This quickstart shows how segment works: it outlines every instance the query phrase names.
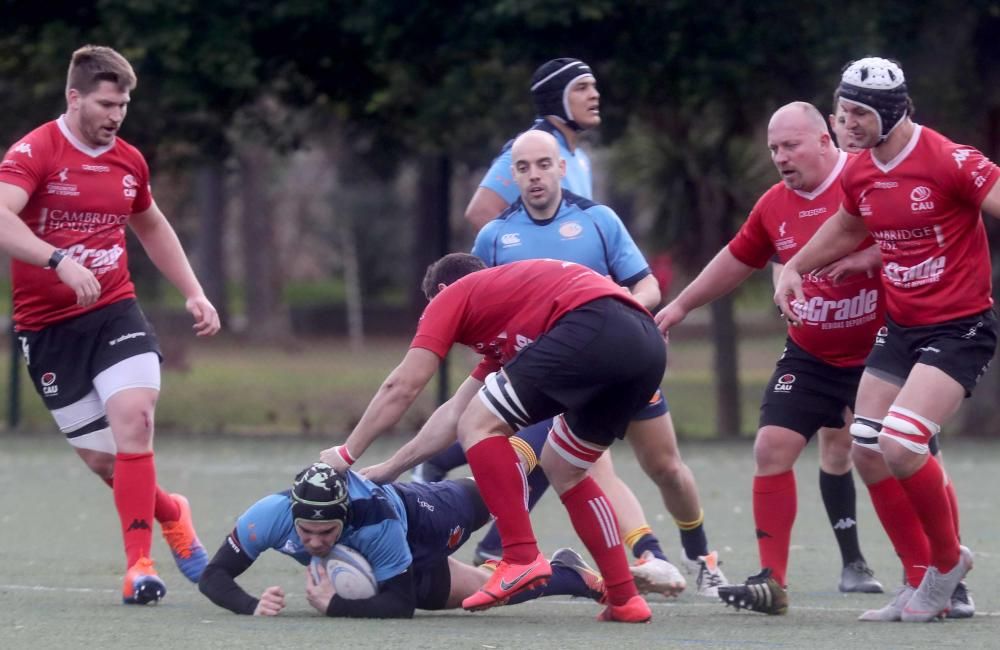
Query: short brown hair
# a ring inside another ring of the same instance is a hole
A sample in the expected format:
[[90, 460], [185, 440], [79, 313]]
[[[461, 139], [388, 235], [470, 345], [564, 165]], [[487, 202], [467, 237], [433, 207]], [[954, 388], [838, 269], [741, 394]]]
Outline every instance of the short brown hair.
[[137, 83], [136, 75], [130, 63], [119, 53], [110, 47], [91, 45], [86, 45], [73, 52], [67, 75], [67, 90], [74, 89], [83, 94], [87, 94], [96, 89], [100, 82], [107, 81], [115, 83], [122, 92], [133, 90]]
[[423, 291], [428, 300], [436, 296], [439, 292], [438, 284], [448, 285], [469, 274], [486, 268], [485, 264], [479, 257], [466, 253], [453, 253], [445, 256], [430, 265], [425, 274], [422, 284]]

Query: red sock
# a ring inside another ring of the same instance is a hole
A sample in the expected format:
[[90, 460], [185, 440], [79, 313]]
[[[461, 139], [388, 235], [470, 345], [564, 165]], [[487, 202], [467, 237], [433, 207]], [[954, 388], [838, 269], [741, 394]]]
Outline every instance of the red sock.
[[638, 593], [630, 570], [621, 539], [616, 515], [602, 490], [592, 478], [586, 476], [582, 481], [564, 493], [561, 498], [576, 532], [595, 561], [604, 579], [609, 602], [614, 605], [622, 605]]
[[915, 510], [898, 480], [891, 476], [881, 481], [867, 486], [875, 511], [897, 554], [902, 562], [906, 581], [910, 586], [915, 587], [919, 585], [930, 562], [930, 546]]
[[946, 477], [947, 482], [945, 488], [952, 514], [954, 528], [958, 539], [961, 540], [960, 529], [960, 524], [957, 496], [953, 483], [950, 479]]
[[[161, 487], [157, 485], [154, 509], [154, 518], [161, 523], [177, 521], [181, 515], [179, 506]], [[101, 478], [113, 490], [114, 478]]]
[[753, 508], [759, 554], [762, 568], [770, 568], [775, 579], [781, 586], [786, 586], [786, 576], [791, 533], [797, 511], [796, 481], [794, 471], [790, 470], [781, 474], [765, 476], [755, 476], [753, 483]]
[[527, 564], [533, 562], [539, 553], [527, 509], [527, 482], [517, 455], [507, 438], [499, 436], [490, 436], [469, 448], [465, 454], [484, 502], [495, 518], [503, 549], [503, 559], [514, 564]]
[[113, 488], [116, 507], [118, 511], [122, 529], [128, 569], [141, 557], [149, 557], [152, 540], [152, 530], [150, 524], [153, 520], [156, 484], [155, 466], [152, 451], [135, 454], [118, 453], [116, 457], [115, 476]]
[[913, 474], [899, 481], [915, 509], [930, 544], [931, 563], [943, 573], [951, 570], [959, 562], [959, 544], [952, 513], [945, 487], [943, 470], [935, 458], [929, 456], [923, 466]]

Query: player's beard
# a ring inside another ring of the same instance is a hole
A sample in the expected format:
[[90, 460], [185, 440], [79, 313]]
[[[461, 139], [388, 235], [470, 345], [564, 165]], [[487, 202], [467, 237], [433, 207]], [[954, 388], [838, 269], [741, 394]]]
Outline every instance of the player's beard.
[[87, 144], [96, 147], [108, 146], [114, 139], [117, 129], [110, 132], [110, 133], [102, 128], [105, 121], [103, 118], [90, 114], [90, 112], [85, 106], [81, 106], [80, 113], [80, 129], [82, 133], [87, 140]]

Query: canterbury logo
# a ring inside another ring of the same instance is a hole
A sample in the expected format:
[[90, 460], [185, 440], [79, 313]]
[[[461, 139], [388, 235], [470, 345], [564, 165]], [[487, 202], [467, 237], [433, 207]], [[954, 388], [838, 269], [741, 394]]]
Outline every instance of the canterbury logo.
[[507, 591], [511, 590], [519, 584], [521, 580], [525, 578], [529, 573], [535, 569], [538, 565], [537, 563], [531, 565], [519, 575], [509, 582], [501, 577], [500, 584], [501, 590]]
[[127, 531], [140, 530], [147, 530], [151, 529], [145, 519], [134, 519], [132, 523], [128, 527]]

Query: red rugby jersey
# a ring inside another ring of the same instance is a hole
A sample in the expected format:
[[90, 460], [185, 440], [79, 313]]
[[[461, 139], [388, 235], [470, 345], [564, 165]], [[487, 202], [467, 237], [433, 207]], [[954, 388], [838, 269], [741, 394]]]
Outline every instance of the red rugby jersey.
[[[789, 337], [807, 352], [834, 366], [847, 367], [862, 365], [873, 344], [875, 335], [884, 318], [884, 299], [879, 276], [858, 274], [835, 285], [828, 278], [809, 275], [803, 276], [803, 288], [807, 301], [802, 327], [789, 327]], [[837, 212], [842, 201], [842, 193], [839, 179], [849, 159], [848, 154], [841, 152], [838, 162], [828, 178], [810, 193], [790, 189], [782, 182], [775, 184], [758, 201], [741, 229], [728, 245], [731, 252], [740, 262], [761, 269], [776, 255], [781, 263], [787, 262], [815, 233], [822, 224]], [[874, 243], [868, 238], [858, 249], [870, 247]]]
[[985, 229], [981, 216], [980, 205], [998, 178], [997, 166], [974, 148], [954, 143], [930, 128], [916, 125], [910, 141], [892, 161], [884, 165], [873, 158], [870, 150], [863, 152], [842, 176], [845, 211], [863, 218], [881, 249], [889, 317], [903, 326], [916, 326], [944, 322], [983, 312], [991, 306], [991, 265]]
[[135, 295], [127, 265], [125, 227], [131, 214], [147, 210], [152, 203], [147, 162], [137, 149], [116, 137], [110, 145], [95, 149], [84, 144], [71, 133], [62, 116], [33, 130], [9, 149], [0, 165], [0, 181], [21, 187], [30, 197], [20, 217], [38, 237], [65, 251], [67, 255], [93, 272], [101, 284], [102, 292], [96, 304], [83, 308], [77, 306], [74, 292], [60, 281], [55, 271], [14, 260], [11, 265], [14, 302], [14, 319], [18, 330], [33, 331]]
[[646, 311], [624, 288], [584, 266], [575, 263], [548, 259], [515, 262], [473, 273], [451, 284], [432, 299], [423, 312], [410, 347], [428, 349], [443, 358], [454, 343], [464, 344], [483, 356], [483, 360], [472, 372], [473, 377], [480, 380], [512, 359], [521, 349], [552, 328], [558, 319], [579, 306], [605, 296], [611, 296], [642, 311]]

